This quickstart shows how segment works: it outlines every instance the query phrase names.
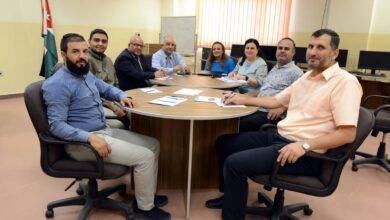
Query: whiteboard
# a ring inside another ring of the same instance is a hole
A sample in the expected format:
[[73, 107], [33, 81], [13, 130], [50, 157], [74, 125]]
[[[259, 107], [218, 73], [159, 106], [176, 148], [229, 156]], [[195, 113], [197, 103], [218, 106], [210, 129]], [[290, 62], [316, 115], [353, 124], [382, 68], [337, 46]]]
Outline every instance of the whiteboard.
[[176, 16], [174, 17], [161, 17], [161, 25], [160, 42], [162, 45], [164, 37], [168, 35], [172, 35], [175, 39], [176, 43], [177, 52], [183, 55], [195, 55], [196, 41], [196, 16]]

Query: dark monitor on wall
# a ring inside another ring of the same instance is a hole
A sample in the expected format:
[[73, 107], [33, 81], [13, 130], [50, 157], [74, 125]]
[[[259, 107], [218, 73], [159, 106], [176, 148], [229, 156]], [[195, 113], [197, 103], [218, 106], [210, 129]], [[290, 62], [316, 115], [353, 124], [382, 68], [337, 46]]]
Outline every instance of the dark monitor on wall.
[[299, 64], [302, 63], [306, 63], [306, 49], [308, 48], [304, 47], [296, 47], [295, 54], [293, 58], [294, 62]]
[[245, 48], [245, 45], [237, 44], [232, 44], [230, 56], [233, 57], [237, 58], [237, 59], [241, 57], [243, 57]]
[[336, 59], [336, 60], [338, 63], [340, 67], [346, 67], [348, 52], [348, 50], [343, 49], [339, 49], [339, 54], [337, 58]]
[[371, 75], [375, 75], [375, 71], [378, 70], [390, 70], [390, 52], [370, 51], [360, 51], [359, 57], [358, 68], [361, 69], [370, 69], [371, 71]]
[[276, 56], [275, 56], [277, 48], [276, 46], [265, 46], [261, 45], [260, 48], [260, 49], [263, 59], [270, 61], [276, 61]]

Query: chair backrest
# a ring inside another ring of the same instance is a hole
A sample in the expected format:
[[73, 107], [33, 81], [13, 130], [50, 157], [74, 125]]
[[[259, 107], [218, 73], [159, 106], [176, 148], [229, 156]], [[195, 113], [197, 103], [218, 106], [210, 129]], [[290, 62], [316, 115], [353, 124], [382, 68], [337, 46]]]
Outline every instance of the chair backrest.
[[362, 107], [360, 107], [359, 114], [356, 136], [353, 142], [334, 149], [329, 150], [326, 154], [331, 157], [341, 158], [341, 161], [337, 163], [331, 162], [324, 162], [321, 174], [319, 178], [323, 184], [327, 187], [317, 195], [320, 196], [330, 195], [337, 187], [341, 173], [345, 164], [351, 156], [355, 154], [356, 151], [361, 145], [369, 134], [373, 127], [375, 120], [373, 113]]
[[31, 84], [26, 88], [24, 94], [24, 98], [25, 104], [31, 120], [35, 129], [37, 133], [37, 134], [42, 133], [46, 134], [50, 134], [49, 129], [46, 112], [46, 106], [44, 102], [41, 89], [42, 87], [43, 81], [39, 81]]

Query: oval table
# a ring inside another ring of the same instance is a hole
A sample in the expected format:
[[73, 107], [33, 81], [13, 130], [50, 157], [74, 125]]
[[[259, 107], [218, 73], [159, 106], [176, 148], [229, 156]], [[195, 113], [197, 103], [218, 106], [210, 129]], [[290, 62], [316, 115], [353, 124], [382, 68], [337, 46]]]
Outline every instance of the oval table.
[[225, 82], [216, 78], [212, 78], [211, 76], [197, 75], [177, 75], [175, 74], [171, 76], [164, 80], [158, 79], [158, 78], [150, 80], [151, 83], [156, 85], [171, 86], [178, 86], [192, 88], [204, 88], [225, 89], [233, 89], [241, 86], [245, 83], [239, 82], [241, 81], [229, 82]]
[[[128, 109], [131, 113], [131, 127], [133, 131], [156, 138], [160, 141], [160, 150], [158, 184], [158, 188], [179, 189], [186, 191], [185, 195], [186, 207], [186, 219], [189, 219], [189, 213], [191, 188], [216, 188], [218, 184], [217, 159], [214, 148], [214, 143], [217, 137], [223, 134], [238, 132], [239, 117], [253, 113], [258, 109], [255, 107], [248, 107], [243, 108], [235, 107], [226, 108], [217, 106], [215, 103], [195, 102], [193, 96], [184, 96], [187, 100], [175, 106], [167, 106], [152, 104], [148, 101], [171, 94], [182, 87], [172, 87], [154, 87], [163, 93], [150, 94], [137, 89], [127, 91], [127, 94], [137, 101], [136, 108]], [[204, 96], [221, 97], [223, 91], [221, 90], [204, 88], [199, 95]]]

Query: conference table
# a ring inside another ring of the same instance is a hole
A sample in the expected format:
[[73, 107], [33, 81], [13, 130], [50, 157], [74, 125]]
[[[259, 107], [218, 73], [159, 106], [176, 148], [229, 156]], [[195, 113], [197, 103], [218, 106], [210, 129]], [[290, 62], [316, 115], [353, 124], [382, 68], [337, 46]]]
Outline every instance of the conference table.
[[224, 81], [220, 80], [225, 78], [213, 78], [210, 76], [192, 74], [194, 75], [180, 75], [174, 74], [174, 75], [160, 79], [158, 78], [150, 80], [151, 83], [156, 85], [171, 86], [179, 86], [191, 88], [203, 88], [226, 89], [233, 89], [241, 86], [246, 83], [242, 81], [238, 80], [232, 80]]
[[[145, 92], [140, 89], [128, 90], [127, 94], [137, 101], [136, 107], [128, 109], [131, 113], [131, 125], [132, 131], [153, 137], [159, 140], [160, 146], [158, 189], [183, 189], [186, 206], [186, 219], [189, 219], [191, 188], [216, 188], [218, 184], [217, 160], [214, 148], [214, 143], [217, 137], [223, 134], [238, 132], [239, 117], [253, 113], [258, 109], [255, 107], [220, 107], [216, 103], [202, 102], [195, 101], [195, 96], [179, 95], [187, 100], [175, 106], [168, 106], [151, 104], [150, 101], [164, 96], [171, 95], [176, 91], [182, 89], [182, 87], [171, 86], [153, 87], [162, 93], [151, 93]], [[197, 88], [203, 92], [198, 96], [221, 97], [223, 92], [222, 90], [206, 88]]]

